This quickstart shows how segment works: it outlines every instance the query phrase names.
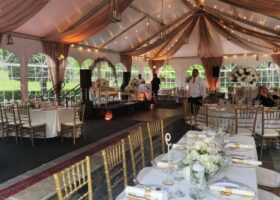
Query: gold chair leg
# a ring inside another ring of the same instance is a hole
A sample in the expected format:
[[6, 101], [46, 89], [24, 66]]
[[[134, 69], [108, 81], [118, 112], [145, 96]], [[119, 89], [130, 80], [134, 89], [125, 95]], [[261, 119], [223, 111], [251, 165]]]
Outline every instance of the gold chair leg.
[[263, 144], [264, 146], [263, 142], [264, 142], [262, 138], [261, 142], [261, 146], [260, 159], [262, 162], [263, 152]]
[[74, 126], [73, 131], [73, 144], [75, 147], [76, 141], [76, 128]]
[[30, 136], [32, 147], [34, 146], [34, 133], [32, 128], [30, 131]]

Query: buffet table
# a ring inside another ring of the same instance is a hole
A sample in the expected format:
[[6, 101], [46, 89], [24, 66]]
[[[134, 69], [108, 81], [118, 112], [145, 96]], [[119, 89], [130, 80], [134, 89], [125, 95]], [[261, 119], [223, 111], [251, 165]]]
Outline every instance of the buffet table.
[[[245, 184], [256, 192], [256, 196], [255, 199], [258, 199], [257, 188], [257, 183], [256, 170], [254, 167], [250, 168], [244, 168], [229, 166], [227, 169], [227, 178], [234, 181]], [[176, 180], [174, 185], [168, 186], [163, 185], [163, 181], [167, 178], [167, 174], [160, 173], [156, 168], [152, 167], [147, 167], [142, 169], [138, 175], [137, 178], [140, 183], [146, 185], [159, 185], [168, 189], [172, 193], [178, 189], [178, 183]], [[236, 135], [229, 139], [233, 142], [239, 142], [243, 144], [249, 144], [255, 147], [255, 143], [253, 137], [241, 136]], [[180, 190], [184, 192], [186, 196], [181, 198], [177, 197], [173, 199], [182, 199], [180, 200], [192, 199], [189, 195], [189, 190], [190, 184], [186, 177], [185, 179], [181, 181], [180, 186]], [[256, 148], [252, 148], [254, 149], [242, 152], [238, 151], [228, 152], [229, 154], [240, 155], [245, 155], [253, 158], [257, 161], [257, 155]], [[115, 199], [120, 200], [128, 200], [124, 191]], [[214, 176], [210, 181], [217, 180], [223, 177], [223, 173], [220, 172]], [[205, 199], [209, 200], [213, 200], [220, 199], [208, 193], [207, 193]], [[178, 144], [185, 144], [187, 139], [186, 135], [179, 140]], [[248, 197], [241, 197], [238, 199], [248, 199]], [[187, 134], [190, 132], [186, 133]], [[170, 150], [173, 151], [175, 150]], [[162, 158], [165, 159], [167, 158]]]

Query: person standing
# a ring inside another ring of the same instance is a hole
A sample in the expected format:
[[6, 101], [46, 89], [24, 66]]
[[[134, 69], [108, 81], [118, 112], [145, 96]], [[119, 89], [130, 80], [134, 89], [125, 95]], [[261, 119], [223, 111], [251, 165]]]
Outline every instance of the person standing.
[[153, 74], [153, 78], [151, 82], [152, 88], [152, 96], [154, 99], [155, 103], [157, 103], [158, 93], [158, 91], [160, 87], [159, 87], [161, 82], [160, 81], [160, 80], [157, 76], [157, 74]]
[[188, 100], [191, 104], [192, 112], [193, 110], [194, 107], [196, 112], [197, 111], [198, 111], [203, 102], [203, 98], [206, 98], [206, 89], [205, 80], [199, 77], [199, 73], [197, 69], [193, 69], [192, 74], [192, 78], [189, 83], [189, 87], [187, 95], [188, 96]]
[[145, 80], [143, 79], [141, 74], [138, 75], [138, 80], [140, 84], [143, 82], [145, 82]]

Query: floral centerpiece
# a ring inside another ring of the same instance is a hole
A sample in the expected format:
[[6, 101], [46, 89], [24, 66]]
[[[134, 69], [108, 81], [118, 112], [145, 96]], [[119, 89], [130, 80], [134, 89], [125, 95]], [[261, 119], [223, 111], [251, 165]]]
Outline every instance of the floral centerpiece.
[[103, 90], [109, 87], [109, 84], [107, 80], [103, 78], [98, 78], [100, 79], [97, 79], [95, 83], [95, 87], [98, 89], [102, 89]]
[[129, 82], [128, 86], [126, 86], [125, 91], [131, 93], [136, 93], [138, 89], [139, 84], [140, 84], [138, 79], [134, 78]]
[[221, 158], [222, 160], [221, 153], [221, 147], [219, 143], [217, 142], [212, 138], [207, 137], [203, 140], [195, 141], [194, 145], [190, 146], [189, 147], [187, 151], [187, 155], [183, 161], [183, 164], [187, 166], [191, 166], [193, 163], [198, 162], [205, 168], [205, 173], [206, 177], [210, 177], [214, 175], [218, 172], [219, 168], [221, 165]]
[[233, 82], [242, 82], [246, 84], [247, 85], [252, 85], [256, 83], [259, 79], [259, 74], [256, 70], [256, 68], [252, 67], [247, 67], [239, 65], [232, 70], [232, 71], [228, 77], [228, 81]]

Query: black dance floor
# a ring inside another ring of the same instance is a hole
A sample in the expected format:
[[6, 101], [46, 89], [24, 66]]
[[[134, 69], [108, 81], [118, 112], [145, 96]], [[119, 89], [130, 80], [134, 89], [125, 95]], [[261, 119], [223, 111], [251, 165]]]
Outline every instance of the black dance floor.
[[30, 140], [24, 139], [22, 144], [15, 145], [15, 139], [11, 137], [4, 141], [0, 140], [0, 183], [24, 173], [25, 172], [57, 158], [67, 153], [71, 152], [91, 143], [95, 142], [105, 137], [139, 123], [139, 121], [133, 120], [127, 120], [118, 119], [109, 121], [99, 120], [89, 120], [85, 122], [86, 142], [81, 137], [77, 141], [76, 146], [73, 146], [72, 139], [64, 139], [63, 143], [60, 142], [60, 138], [51, 138], [47, 140], [47, 144], [44, 143], [42, 139], [36, 139], [34, 148], [31, 145]]

